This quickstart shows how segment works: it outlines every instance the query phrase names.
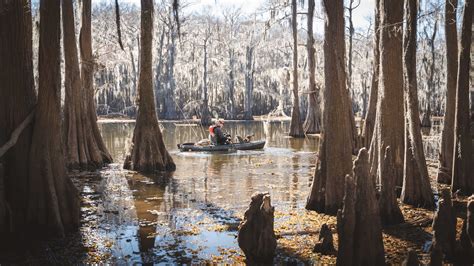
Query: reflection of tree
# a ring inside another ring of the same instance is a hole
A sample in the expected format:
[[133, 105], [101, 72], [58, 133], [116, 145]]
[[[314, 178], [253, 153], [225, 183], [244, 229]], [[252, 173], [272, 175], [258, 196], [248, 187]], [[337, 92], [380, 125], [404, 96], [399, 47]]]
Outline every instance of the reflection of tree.
[[298, 186], [298, 175], [299, 175], [298, 171], [300, 168], [300, 160], [299, 156], [295, 154], [291, 159], [292, 163], [293, 172], [291, 176], [291, 184], [287, 187], [289, 187], [289, 194], [290, 198], [289, 200], [290, 204], [290, 208], [292, 208], [296, 209], [297, 207], [298, 193], [299, 195]]
[[142, 252], [146, 251], [155, 246], [155, 237], [153, 237], [158, 230], [157, 225], [159, 220], [163, 218], [161, 213], [166, 213], [165, 216], [169, 222], [170, 221], [174, 220], [172, 209], [174, 209], [175, 201], [165, 198], [166, 194], [170, 195], [175, 193], [165, 193], [169, 191], [170, 183], [174, 183], [174, 179], [170, 176], [156, 175], [144, 175], [136, 173], [128, 180], [129, 186], [134, 195], [134, 200], [137, 216], [140, 223], [139, 226], [138, 236], [140, 240], [140, 249]]

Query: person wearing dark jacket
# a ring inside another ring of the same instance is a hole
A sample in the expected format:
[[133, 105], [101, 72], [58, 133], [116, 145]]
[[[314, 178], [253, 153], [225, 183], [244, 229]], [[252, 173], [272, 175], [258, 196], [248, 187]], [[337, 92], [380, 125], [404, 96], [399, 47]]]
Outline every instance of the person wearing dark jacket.
[[216, 121], [215, 125], [214, 125], [209, 128], [211, 140], [212, 143], [216, 145], [224, 145], [229, 143], [227, 134], [224, 133], [222, 129], [224, 125], [224, 120], [222, 119], [220, 119]]

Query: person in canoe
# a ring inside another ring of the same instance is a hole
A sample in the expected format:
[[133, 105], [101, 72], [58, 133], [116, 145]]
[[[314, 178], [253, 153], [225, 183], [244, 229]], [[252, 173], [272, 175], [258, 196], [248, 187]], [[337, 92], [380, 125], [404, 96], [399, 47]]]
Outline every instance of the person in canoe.
[[229, 137], [229, 135], [224, 133], [222, 129], [224, 126], [224, 120], [222, 119], [218, 119], [215, 123], [215, 124], [210, 126], [209, 129], [211, 143], [215, 145], [223, 145], [230, 144]]

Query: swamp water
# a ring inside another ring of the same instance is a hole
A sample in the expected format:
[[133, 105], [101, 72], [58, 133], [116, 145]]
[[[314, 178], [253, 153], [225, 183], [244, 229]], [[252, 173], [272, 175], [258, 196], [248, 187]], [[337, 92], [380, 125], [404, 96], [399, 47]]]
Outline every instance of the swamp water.
[[[180, 152], [177, 148], [178, 143], [196, 141], [207, 136], [207, 130], [199, 126], [165, 122], [161, 123], [164, 141], [178, 169], [168, 176], [158, 175], [143, 175], [121, 169], [123, 160], [133, 134], [134, 124], [124, 122], [99, 124], [105, 142], [115, 162], [102, 170], [99, 184], [94, 187], [84, 184], [81, 189], [84, 205], [82, 211], [84, 220], [81, 232], [84, 244], [107, 255], [99, 259], [117, 263], [196, 263], [208, 261], [231, 262], [242, 260], [242, 254], [237, 243], [237, 227], [250, 201], [251, 195], [258, 191], [268, 191], [272, 198], [272, 204], [279, 212], [302, 211], [311, 186], [311, 177], [314, 172], [315, 154], [319, 139], [312, 137], [297, 139], [288, 138], [289, 122], [227, 122], [224, 129], [233, 136], [254, 134], [253, 140], [265, 139], [267, 142], [264, 150], [230, 152], [226, 153], [202, 153]], [[279, 253], [276, 261], [298, 261], [295, 256]], [[284, 215], [275, 218], [275, 224], [281, 223], [286, 219]]]

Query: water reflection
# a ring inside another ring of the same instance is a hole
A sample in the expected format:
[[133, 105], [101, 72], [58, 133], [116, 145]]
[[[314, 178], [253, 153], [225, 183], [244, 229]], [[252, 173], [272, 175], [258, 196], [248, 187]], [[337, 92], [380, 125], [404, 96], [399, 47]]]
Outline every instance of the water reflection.
[[[194, 263], [221, 255], [222, 248], [238, 250], [236, 235], [236, 227], [243, 212], [248, 205], [251, 195], [258, 191], [269, 191], [276, 209], [302, 208], [308, 192], [318, 142], [317, 138], [294, 139], [286, 137], [289, 127], [289, 122], [270, 122], [252, 121], [250, 122], [227, 122], [225, 128], [232, 136], [238, 135], [243, 136], [254, 134], [254, 139], [266, 139], [267, 144], [264, 150], [252, 151], [238, 151], [230, 153], [183, 153], [178, 151], [176, 144], [191, 141], [196, 141], [207, 135], [207, 129], [198, 126], [169, 123], [162, 123], [164, 141], [177, 166], [177, 171], [171, 176], [146, 176], [139, 174], [134, 174], [127, 177], [129, 187], [133, 194], [134, 209], [139, 225], [137, 237], [139, 241], [141, 262]], [[124, 155], [133, 133], [133, 123], [105, 123], [100, 125], [105, 142], [115, 161], [119, 164], [123, 161]]]

